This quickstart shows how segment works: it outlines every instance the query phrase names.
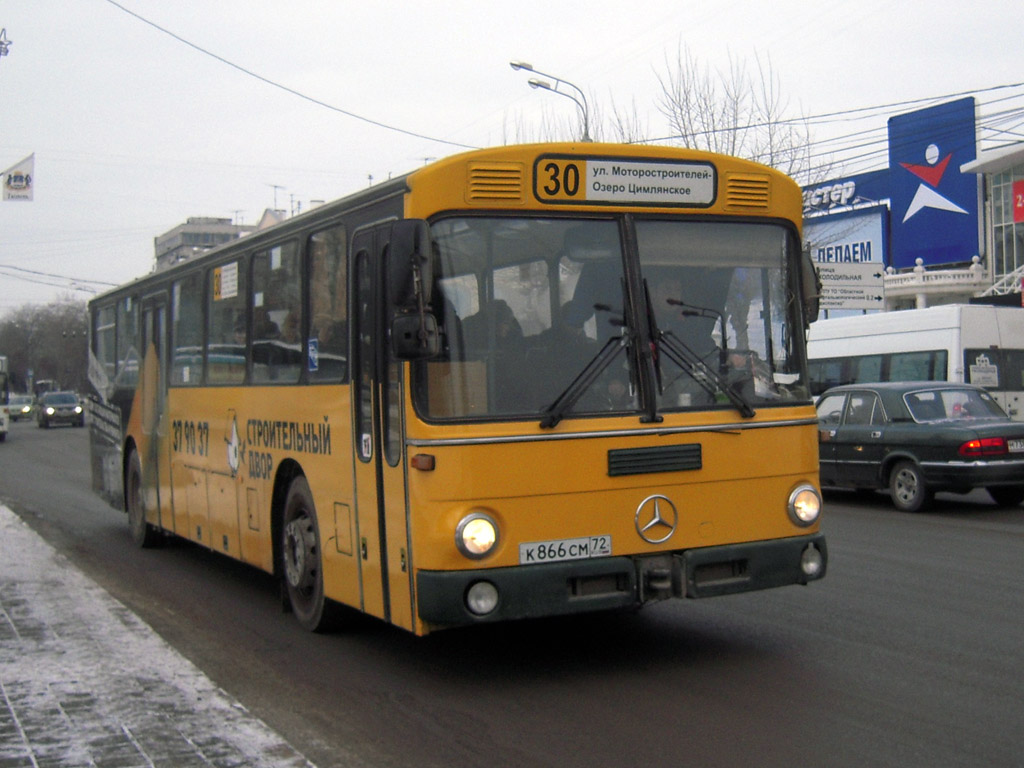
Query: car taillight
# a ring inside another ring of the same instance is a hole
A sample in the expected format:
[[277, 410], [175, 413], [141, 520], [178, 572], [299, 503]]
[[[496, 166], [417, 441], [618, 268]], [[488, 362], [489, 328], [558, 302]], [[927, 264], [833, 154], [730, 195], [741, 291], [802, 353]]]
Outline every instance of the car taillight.
[[1008, 453], [1008, 448], [1006, 440], [1001, 437], [991, 437], [972, 440], [964, 443], [959, 447], [959, 454], [966, 457], [999, 455]]

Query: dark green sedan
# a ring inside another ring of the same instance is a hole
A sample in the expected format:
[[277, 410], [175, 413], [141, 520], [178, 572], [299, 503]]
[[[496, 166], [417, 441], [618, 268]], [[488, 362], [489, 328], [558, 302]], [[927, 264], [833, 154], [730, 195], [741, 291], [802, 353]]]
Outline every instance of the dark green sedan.
[[1013, 507], [1024, 501], [1024, 423], [1012, 421], [984, 388], [972, 385], [936, 382], [894, 382], [838, 386], [824, 392], [818, 400], [820, 474], [822, 487], [864, 489], [889, 489], [896, 509], [913, 513], [929, 506], [937, 490], [965, 493], [975, 488], [985, 488], [996, 504]]

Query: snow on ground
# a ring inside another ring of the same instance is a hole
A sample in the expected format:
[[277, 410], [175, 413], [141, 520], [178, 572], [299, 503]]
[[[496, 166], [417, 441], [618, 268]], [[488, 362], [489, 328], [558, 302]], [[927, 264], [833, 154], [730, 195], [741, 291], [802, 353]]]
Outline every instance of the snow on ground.
[[20, 520], [10, 509], [0, 504], [0, 765], [62, 768], [103, 765], [185, 768], [191, 766], [312, 767], [306, 759], [166, 643], [152, 629], [83, 574]]

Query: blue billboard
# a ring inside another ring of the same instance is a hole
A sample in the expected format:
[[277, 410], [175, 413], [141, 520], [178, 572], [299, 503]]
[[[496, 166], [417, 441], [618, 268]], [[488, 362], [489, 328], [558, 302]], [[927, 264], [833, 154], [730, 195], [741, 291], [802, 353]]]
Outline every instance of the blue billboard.
[[961, 174], [960, 166], [976, 158], [975, 101], [969, 97], [892, 118], [888, 121], [891, 224], [891, 265], [899, 269], [913, 267], [919, 257], [926, 266], [970, 261], [979, 251], [978, 206], [978, 177], [975, 173]]
[[803, 187], [803, 211], [805, 216], [813, 216], [829, 214], [854, 207], [862, 207], [866, 205], [873, 205], [889, 198], [889, 171], [884, 169], [850, 176]]

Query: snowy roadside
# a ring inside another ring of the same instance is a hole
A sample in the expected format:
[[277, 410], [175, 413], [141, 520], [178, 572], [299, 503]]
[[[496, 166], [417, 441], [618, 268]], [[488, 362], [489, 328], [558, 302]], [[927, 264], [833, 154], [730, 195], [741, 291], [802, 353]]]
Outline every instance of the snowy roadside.
[[156, 635], [152, 629], [83, 574], [20, 520], [11, 510], [0, 504], [0, 765], [83, 766], [113, 764], [120, 766], [192, 766], [313, 767], [309, 761]]

